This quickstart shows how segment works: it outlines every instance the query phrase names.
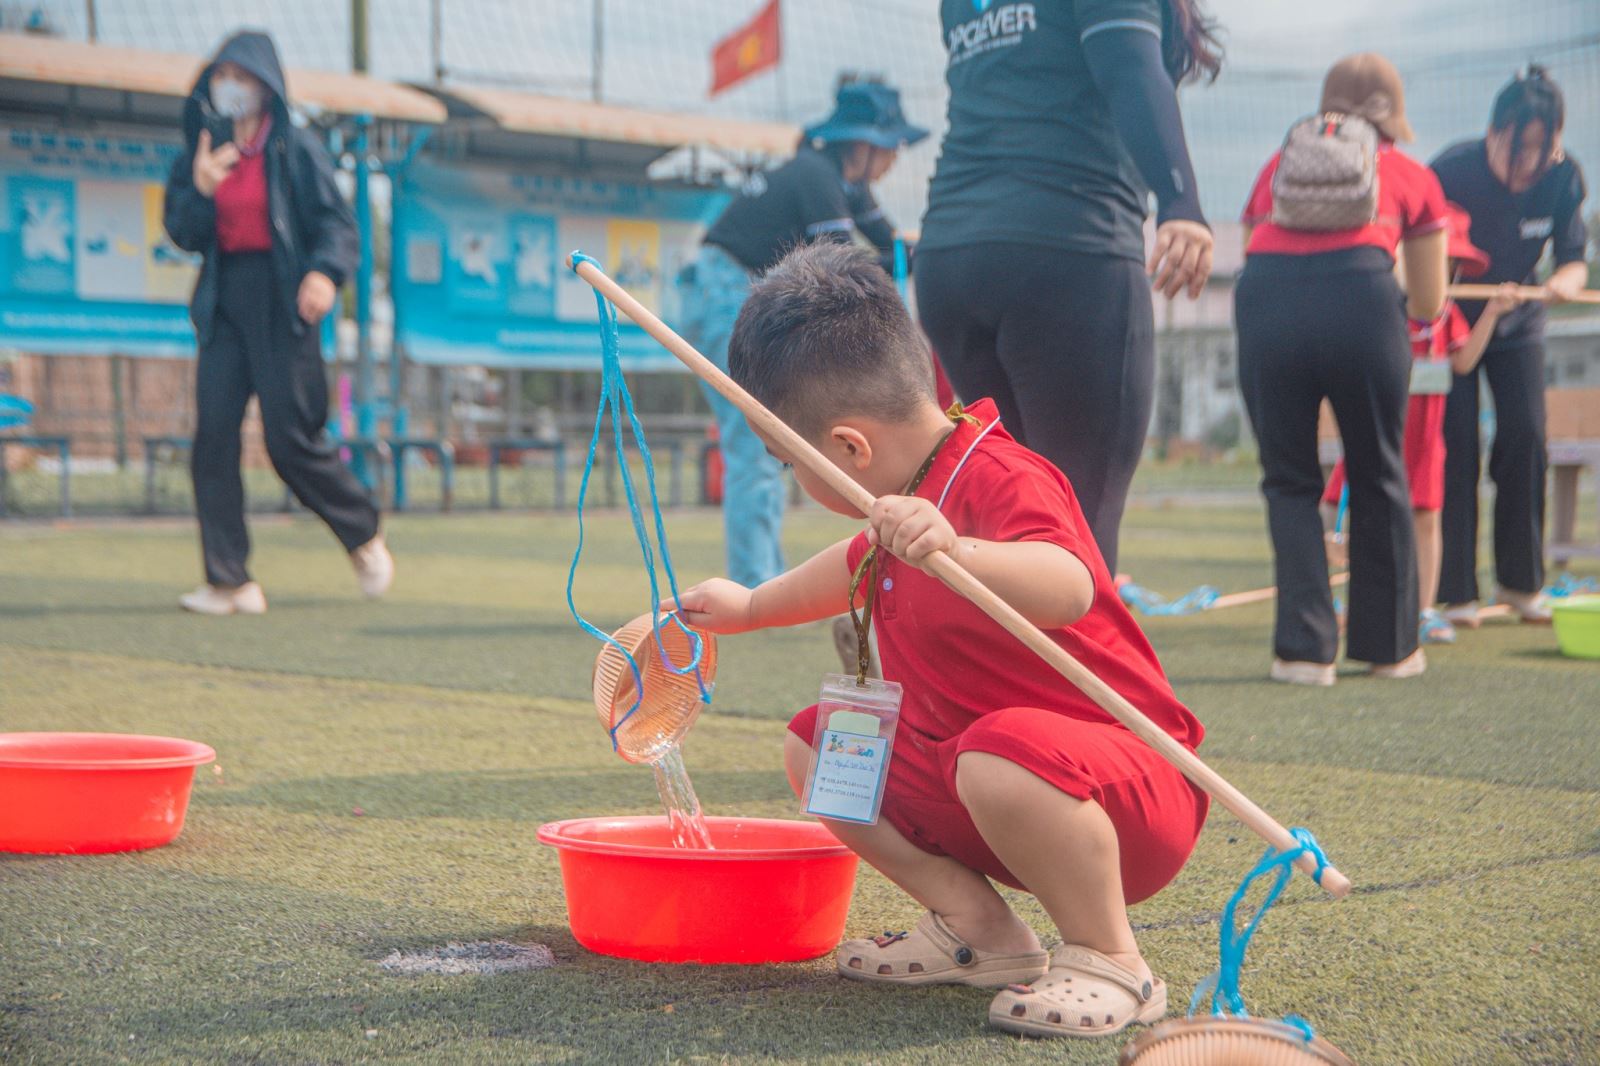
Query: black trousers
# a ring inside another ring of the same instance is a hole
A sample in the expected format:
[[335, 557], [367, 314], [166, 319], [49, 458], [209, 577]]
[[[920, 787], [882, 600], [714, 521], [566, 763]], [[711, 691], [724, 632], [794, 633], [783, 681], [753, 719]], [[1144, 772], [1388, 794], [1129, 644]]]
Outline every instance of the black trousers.
[[1350, 498], [1350, 570], [1347, 654], [1351, 659], [1378, 664], [1398, 663], [1417, 648], [1419, 612], [1414, 524], [1403, 462], [1403, 435], [1411, 359], [1402, 297], [1391, 271], [1392, 259], [1379, 248], [1364, 248], [1311, 256], [1250, 256], [1237, 286], [1235, 299], [1240, 387], [1258, 443], [1278, 589], [1274, 652], [1284, 660], [1330, 663], [1337, 658], [1338, 634], [1318, 506], [1324, 484], [1317, 443], [1318, 411], [1324, 396], [1331, 402], [1343, 441]]
[[213, 338], [199, 353], [197, 373], [197, 415], [191, 465], [207, 582], [231, 588], [251, 581], [246, 564], [250, 549], [241, 472], [241, 424], [251, 393], [259, 398], [265, 441], [273, 466], [298, 499], [328, 525], [348, 551], [368, 542], [379, 531], [378, 511], [361, 485], [343, 464], [325, 430], [329, 400], [318, 332], [311, 328], [297, 338], [279, 310], [284, 303], [276, 297], [269, 253], [224, 254], [220, 255], [218, 305]]
[[1069, 479], [1108, 569], [1116, 571], [1119, 531], [1131, 480], [1142, 453], [1152, 412], [1155, 356], [1151, 293], [1140, 262], [1018, 243], [988, 242], [956, 248], [918, 252], [915, 277], [919, 320], [958, 394], [968, 400], [991, 397], [1009, 431], [1028, 447], [1052, 461]]
[[1536, 593], [1545, 581], [1543, 554], [1546, 468], [1545, 349], [1542, 339], [1506, 348], [1488, 349], [1474, 374], [1456, 377], [1447, 401], [1444, 427], [1447, 448], [1442, 526], [1443, 546], [1439, 595], [1442, 603], [1463, 603], [1478, 599], [1477, 564], [1480, 465], [1480, 376], [1487, 378], [1495, 409], [1495, 431], [1488, 468], [1495, 485], [1493, 548], [1497, 581], [1510, 590]]

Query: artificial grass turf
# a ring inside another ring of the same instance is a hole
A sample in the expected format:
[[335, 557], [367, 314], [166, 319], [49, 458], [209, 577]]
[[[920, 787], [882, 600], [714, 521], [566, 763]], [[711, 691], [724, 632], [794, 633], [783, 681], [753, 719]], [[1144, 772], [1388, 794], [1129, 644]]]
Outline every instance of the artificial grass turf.
[[[590, 956], [567, 934], [555, 858], [532, 840], [540, 821], [583, 814], [652, 811], [650, 775], [612, 757], [583, 697], [594, 646], [569, 631], [562, 594], [571, 519], [508, 516], [392, 522], [402, 573], [391, 602], [363, 605], [326, 533], [307, 522], [258, 524], [258, 570], [273, 603], [264, 619], [185, 618], [170, 605], [195, 574], [193, 532], [183, 525], [0, 531], [0, 720], [5, 728], [116, 729], [189, 735], [217, 746], [222, 774], [201, 770], [188, 829], [170, 848], [124, 856], [0, 859], [0, 1061], [472, 1061], [1113, 1062], [1121, 1041], [1064, 1044], [1013, 1040], [983, 1026], [987, 993], [964, 989], [880, 990], [837, 981], [827, 960], [783, 967], [655, 967]], [[1361, 1062], [1600, 1062], [1600, 896], [1600, 757], [1589, 734], [1600, 685], [1595, 666], [1552, 657], [1549, 631], [1498, 625], [1438, 654], [1422, 682], [1382, 683], [1355, 678], [1319, 693], [1265, 685], [1267, 609], [1252, 608], [1149, 626], [1179, 690], [1211, 729], [1204, 755], [1284, 822], [1311, 825], [1359, 891], [1336, 905], [1300, 879], [1264, 926], [1245, 972], [1244, 993], [1258, 1013], [1300, 1012]], [[779, 766], [782, 718], [810, 698], [832, 655], [825, 631], [816, 628], [728, 639], [716, 707], [691, 734], [686, 760], [710, 813], [792, 814]], [[1179, 1003], [1215, 961], [1215, 914], [1260, 847], [1230, 816], [1217, 812], [1178, 882], [1133, 912], [1146, 951]], [[1253, 508], [1134, 512], [1124, 553], [1142, 582], [1175, 593], [1203, 580], [1235, 589], [1266, 583], [1264, 540]], [[499, 937], [550, 944], [556, 968], [489, 978], [391, 976], [373, 964], [392, 950]], [[623, 520], [597, 519], [579, 597], [600, 622], [622, 622], [644, 597]], [[851, 934], [909, 926], [917, 909], [877, 875], [863, 870], [851, 916]], [[716, 516], [672, 516], [674, 556], [686, 578], [714, 571], [719, 553]], [[850, 528], [810, 511], [790, 524], [796, 555]]]

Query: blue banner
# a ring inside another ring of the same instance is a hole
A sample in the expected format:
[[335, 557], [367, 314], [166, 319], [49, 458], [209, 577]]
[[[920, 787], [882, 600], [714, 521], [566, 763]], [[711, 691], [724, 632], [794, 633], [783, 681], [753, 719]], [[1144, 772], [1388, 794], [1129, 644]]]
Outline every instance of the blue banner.
[[[692, 260], [706, 227], [720, 213], [729, 196], [719, 191], [444, 166], [420, 158], [395, 177], [393, 197], [393, 287], [396, 339], [409, 359], [424, 364], [596, 369], [600, 366], [592, 290], [564, 266], [565, 254], [578, 248], [602, 262], [610, 274], [644, 304], [671, 324], [678, 313], [677, 273]], [[680, 363], [625, 318], [620, 333], [622, 364], [629, 369], [680, 369]]]
[[199, 259], [172, 246], [162, 226], [162, 198], [167, 172], [180, 150], [177, 141], [142, 140], [56, 130], [0, 126], [0, 300], [0, 346], [50, 354], [193, 355], [195, 342], [187, 310]]

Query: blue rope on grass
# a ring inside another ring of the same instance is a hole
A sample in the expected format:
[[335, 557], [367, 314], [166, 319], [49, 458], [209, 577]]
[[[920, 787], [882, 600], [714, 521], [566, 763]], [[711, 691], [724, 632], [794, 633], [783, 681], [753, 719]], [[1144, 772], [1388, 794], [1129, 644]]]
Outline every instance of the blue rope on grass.
[[[1238, 984], [1246, 949], [1260, 922], [1279, 897], [1293, 875], [1293, 863], [1308, 852], [1315, 858], [1317, 869], [1313, 877], [1318, 883], [1327, 864], [1326, 856], [1308, 829], [1294, 828], [1289, 831], [1299, 843], [1297, 847], [1282, 851], [1268, 847], [1254, 868], [1246, 875], [1225, 906], [1220, 924], [1218, 969], [1202, 981], [1191, 999], [1188, 1014], [1192, 1017], [1209, 995], [1212, 1017], [1249, 1018]], [[1238, 929], [1236, 914], [1252, 883], [1269, 874], [1274, 875], [1262, 903], [1242, 931]], [[1310, 1024], [1296, 1015], [1287, 1015], [1281, 1021], [1300, 1030], [1308, 1042], [1315, 1037]]]
[[[675, 612], [668, 617], [689, 640], [694, 652], [690, 662], [681, 668], [672, 664], [661, 636], [660, 594], [655, 556], [624, 450], [623, 425], [624, 417], [643, 461], [648, 495], [661, 562], [673, 602], [678, 601], [679, 593], [658, 498], [652, 457], [621, 369], [615, 307], [596, 289], [602, 363], [602, 380], [595, 420], [577, 496], [578, 539], [569, 570], [566, 593], [570, 612], [583, 631], [623, 653], [634, 679], [634, 698], [630, 707], [608, 730], [615, 751], [618, 746], [617, 731], [639, 708], [644, 697], [642, 672], [630, 651], [585, 619], [576, 607], [573, 590], [584, 543], [584, 512], [587, 493], [608, 413], [610, 418], [614, 450], [634, 531], [649, 580], [652, 626], [662, 666], [678, 676], [694, 673], [703, 704], [711, 702], [711, 690], [700, 670], [704, 643], [701, 637], [686, 627]], [[575, 273], [579, 263], [588, 263], [600, 269], [599, 261], [574, 250], [571, 262]]]
[[1210, 608], [1220, 595], [1219, 589], [1209, 585], [1201, 585], [1171, 602], [1152, 590], [1128, 581], [1118, 588], [1119, 595], [1125, 604], [1143, 614], [1154, 616], [1185, 616], [1200, 613]]

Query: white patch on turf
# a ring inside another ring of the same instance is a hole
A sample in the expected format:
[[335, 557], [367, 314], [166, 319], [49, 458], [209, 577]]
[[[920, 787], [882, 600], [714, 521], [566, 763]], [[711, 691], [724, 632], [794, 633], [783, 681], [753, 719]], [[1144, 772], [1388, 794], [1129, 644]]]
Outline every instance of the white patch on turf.
[[555, 958], [549, 948], [541, 944], [520, 945], [501, 940], [484, 942], [452, 943], [427, 951], [402, 953], [397, 951], [378, 961], [379, 967], [390, 972], [407, 974], [474, 975], [489, 975], [547, 968], [555, 965]]

